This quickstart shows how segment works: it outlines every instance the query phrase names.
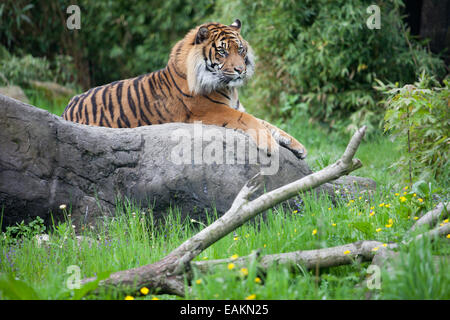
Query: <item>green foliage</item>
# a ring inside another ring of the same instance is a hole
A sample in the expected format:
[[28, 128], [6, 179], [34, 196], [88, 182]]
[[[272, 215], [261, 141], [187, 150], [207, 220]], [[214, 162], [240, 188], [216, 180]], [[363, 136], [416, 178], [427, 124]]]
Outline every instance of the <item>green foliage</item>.
[[[345, 123], [352, 122], [356, 126], [369, 123], [379, 124], [382, 116], [377, 104], [377, 94], [373, 87], [375, 78], [406, 83], [414, 81], [417, 73], [423, 70], [441, 76], [444, 70], [443, 62], [433, 56], [412, 39], [401, 19], [400, 10], [404, 1], [375, 1], [381, 7], [381, 30], [369, 30], [365, 23], [370, 15], [365, 11], [374, 1], [362, 0], [340, 1], [316, 0], [297, 1], [283, 0], [274, 2], [263, 0], [219, 0], [216, 5], [215, 17], [221, 21], [230, 21], [238, 16], [243, 22], [243, 33], [255, 50], [259, 61], [250, 95], [258, 98], [250, 101], [250, 107], [256, 111], [264, 107], [267, 115], [289, 117], [296, 113], [307, 109], [309, 115], [320, 120], [346, 119]], [[350, 121], [346, 118], [358, 111]], [[284, 103], [287, 95], [289, 104]]]
[[5, 55], [5, 59], [0, 59], [0, 85], [16, 84], [19, 85], [26, 85], [29, 80], [39, 80], [43, 81], [52, 79], [52, 74], [49, 61], [45, 58], [37, 58], [28, 54], [22, 57], [18, 57], [14, 55]]
[[6, 227], [6, 230], [3, 236], [7, 239], [12, 239], [27, 238], [29, 239], [36, 235], [44, 232], [46, 228], [43, 219], [38, 216], [36, 218], [27, 224], [25, 224], [23, 220], [19, 223], [13, 226]]
[[[392, 271], [386, 271], [382, 273], [382, 288], [385, 299], [408, 299], [421, 300], [430, 299], [434, 300], [439, 299], [450, 299], [450, 293], [448, 289], [450, 282], [450, 277], [448, 260], [448, 256], [433, 256], [433, 249], [438, 245], [432, 245], [430, 239], [425, 238], [412, 243], [407, 247], [402, 247], [399, 258], [394, 260]], [[448, 255], [448, 251], [443, 253]]]
[[394, 165], [402, 168], [404, 175], [409, 176], [410, 184], [419, 179], [426, 180], [432, 178], [445, 182], [449, 180], [449, 150], [450, 140], [449, 136], [450, 120], [448, 112], [450, 103], [449, 79], [444, 80], [444, 85], [440, 86], [433, 78], [427, 77], [424, 73], [414, 85], [407, 85], [400, 87], [396, 84], [384, 84], [380, 81], [378, 89], [388, 95], [384, 103], [386, 107], [385, 120], [385, 129], [403, 150], [403, 155]]
[[42, 299], [32, 287], [22, 280], [16, 279], [10, 274], [5, 274], [0, 276], [0, 297], [6, 298], [12, 300], [40, 300]]

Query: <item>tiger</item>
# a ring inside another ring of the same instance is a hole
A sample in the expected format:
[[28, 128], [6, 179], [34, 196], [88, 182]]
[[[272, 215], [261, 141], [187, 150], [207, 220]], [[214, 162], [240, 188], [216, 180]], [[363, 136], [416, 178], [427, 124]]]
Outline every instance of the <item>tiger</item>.
[[230, 25], [212, 22], [200, 25], [192, 29], [172, 47], [166, 67], [154, 72], [92, 88], [86, 92], [72, 97], [62, 115], [63, 119], [81, 124], [114, 128], [133, 128], [142, 126], [177, 122], [190, 123], [198, 122], [239, 130], [248, 134], [256, 143], [258, 148], [265, 150], [270, 156], [277, 144], [290, 150], [297, 158], [304, 159], [307, 154], [306, 148], [294, 138], [282, 130], [267, 122], [248, 114], [238, 98], [238, 89], [252, 77], [255, 67], [255, 58], [252, 48], [241, 36], [241, 21], [237, 19]]

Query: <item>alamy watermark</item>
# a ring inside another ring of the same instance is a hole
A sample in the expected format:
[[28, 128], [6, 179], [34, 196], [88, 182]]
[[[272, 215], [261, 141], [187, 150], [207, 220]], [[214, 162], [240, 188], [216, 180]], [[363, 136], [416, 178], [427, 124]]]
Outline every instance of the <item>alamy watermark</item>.
[[246, 132], [250, 137], [247, 139], [242, 135], [238, 135], [232, 130], [222, 130], [212, 126], [204, 127], [201, 122], [194, 122], [193, 129], [184, 129], [180, 128], [175, 130], [171, 133], [171, 140], [177, 143], [170, 151], [170, 161], [176, 165], [225, 165], [248, 164], [259, 164], [262, 175], [273, 175], [277, 173], [279, 168], [279, 145], [274, 142], [270, 151], [270, 156], [267, 155], [267, 150], [258, 147], [252, 137], [257, 137], [259, 141], [259, 145], [267, 145], [266, 136], [267, 138], [267, 132], [263, 130], [259, 131], [250, 129]]
[[381, 22], [380, 7], [377, 5], [369, 5], [371, 6], [367, 7], [366, 12], [371, 15], [369, 17], [366, 21], [366, 25], [369, 29], [373, 30], [374, 29], [381, 29]]
[[80, 289], [81, 287], [81, 270], [79, 266], [75, 265], [71, 265], [67, 267], [66, 272], [66, 273], [70, 275], [67, 279], [66, 282], [66, 287], [71, 290], [76, 289]]
[[366, 282], [368, 290], [372, 290], [377, 289], [377, 290], [381, 289], [381, 270], [379, 266], [371, 264], [367, 269], [367, 273], [371, 276], [368, 277]]
[[72, 30], [77, 29], [77, 30], [81, 29], [81, 11], [79, 6], [77, 5], [71, 5], [66, 9], [66, 13], [71, 15], [67, 18], [66, 23], [66, 25], [69, 30]]

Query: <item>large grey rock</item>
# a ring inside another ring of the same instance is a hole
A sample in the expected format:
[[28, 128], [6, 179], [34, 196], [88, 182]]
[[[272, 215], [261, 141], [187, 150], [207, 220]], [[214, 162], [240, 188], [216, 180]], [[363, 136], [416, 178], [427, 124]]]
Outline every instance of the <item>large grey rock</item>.
[[[238, 192], [247, 181], [262, 169], [270, 171], [264, 164], [279, 161], [274, 174], [265, 176], [265, 185], [268, 191], [312, 173], [305, 161], [297, 159], [288, 149], [281, 148], [279, 152], [269, 157], [260, 152], [260, 162], [254, 164], [246, 152], [244, 161], [237, 163], [245, 154], [241, 151], [229, 150], [230, 146], [245, 143], [247, 147], [255, 146], [245, 134], [232, 130], [218, 127], [179, 123], [149, 126], [132, 129], [114, 129], [82, 125], [66, 121], [46, 111], [0, 95], [0, 205], [4, 211], [3, 226], [40, 216], [48, 222], [50, 212], [56, 218], [61, 215], [60, 205], [65, 204], [72, 213], [72, 219], [77, 223], [88, 223], [103, 215], [113, 214], [117, 198], [128, 198], [146, 205], [154, 205], [155, 216], [160, 217], [167, 214], [169, 205], [179, 207], [183, 215], [202, 220], [205, 208], [211, 212], [214, 206], [220, 215], [227, 211]], [[223, 152], [229, 159], [223, 163], [207, 164], [209, 157], [204, 157], [202, 164], [197, 161], [202, 152], [193, 154], [190, 161], [186, 155], [179, 158], [180, 150], [190, 147], [197, 151], [200, 146], [204, 155], [210, 153], [214, 156]], [[353, 185], [353, 178], [348, 179], [342, 183], [322, 185], [319, 189], [333, 195], [336, 186]], [[221, 146], [211, 153], [212, 146]], [[208, 135], [217, 137], [208, 140]], [[226, 135], [235, 140], [226, 140]], [[174, 138], [182, 136], [182, 140]]]

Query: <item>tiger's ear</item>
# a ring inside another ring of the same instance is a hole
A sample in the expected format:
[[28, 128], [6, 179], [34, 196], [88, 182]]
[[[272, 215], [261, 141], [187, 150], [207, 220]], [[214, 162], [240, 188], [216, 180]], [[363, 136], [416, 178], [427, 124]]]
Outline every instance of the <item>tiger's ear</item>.
[[235, 28], [239, 32], [241, 28], [241, 21], [238, 19], [237, 19], [229, 26]]
[[200, 27], [197, 33], [195, 40], [195, 44], [199, 44], [206, 40], [209, 36], [209, 32], [208, 28], [204, 27]]

